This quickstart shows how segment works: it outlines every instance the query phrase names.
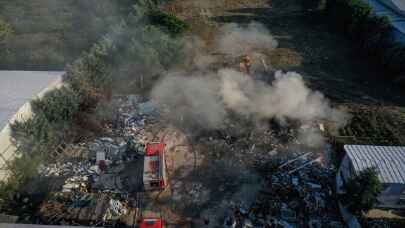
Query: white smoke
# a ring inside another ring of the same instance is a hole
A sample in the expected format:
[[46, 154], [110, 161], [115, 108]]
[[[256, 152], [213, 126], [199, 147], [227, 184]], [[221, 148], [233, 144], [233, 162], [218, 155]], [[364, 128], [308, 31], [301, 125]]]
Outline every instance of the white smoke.
[[168, 76], [161, 81], [152, 91], [152, 98], [162, 105], [166, 105], [175, 111], [175, 116], [183, 120], [194, 122], [206, 128], [216, 128], [221, 126], [226, 116], [226, 109], [242, 115], [258, 119], [266, 119], [275, 118], [281, 121], [288, 119], [297, 120], [304, 124], [323, 120], [332, 121], [340, 125], [344, 124], [347, 119], [345, 113], [331, 107], [327, 99], [319, 92], [313, 91], [306, 86], [301, 75], [294, 72], [276, 72], [275, 79], [271, 85], [252, 79], [252, 77], [230, 69], [222, 69], [216, 75], [194, 76], [185, 76], [179, 73]]
[[251, 22], [247, 27], [242, 27], [237, 24], [233, 23], [224, 25], [220, 30], [220, 32], [216, 42], [217, 48], [220, 52], [233, 56], [238, 56], [246, 54], [252, 54], [258, 51], [260, 52], [272, 50], [278, 46], [278, 42], [272, 36], [268, 30], [261, 24], [255, 22]]
[[[152, 91], [152, 98], [157, 101], [160, 107], [168, 107], [171, 111], [169, 117], [179, 123], [213, 129], [222, 127], [230, 112], [256, 120], [269, 119], [275, 119], [282, 123], [288, 120], [295, 120], [304, 125], [320, 121], [328, 121], [333, 122], [339, 127], [344, 125], [349, 118], [346, 113], [332, 107], [322, 93], [312, 90], [308, 87], [300, 74], [293, 72], [275, 72], [272, 84], [253, 79], [252, 75], [247, 75], [232, 69], [222, 69], [213, 73], [212, 65], [221, 60], [201, 50], [207, 50], [205, 43], [195, 38], [189, 42], [187, 49], [190, 55], [187, 64], [199, 73], [172, 73], [161, 80]], [[233, 58], [245, 54], [253, 56], [270, 51], [277, 47], [278, 43], [264, 26], [256, 23], [252, 23], [245, 27], [241, 27], [235, 24], [229, 24], [220, 29], [215, 45], [220, 52]], [[321, 135], [316, 132], [310, 134], [305, 130], [298, 135], [299, 140], [314, 145], [322, 144], [323, 140]], [[257, 64], [253, 57], [252, 68]]]
[[225, 118], [226, 111], [224, 106], [218, 97], [219, 83], [209, 77], [197, 76], [187, 77], [180, 73], [175, 73], [166, 77], [157, 84], [152, 91], [151, 97], [161, 108], [168, 107], [170, 110], [169, 118], [177, 123], [185, 124], [193, 126], [197, 126], [205, 128], [218, 128], [222, 125]]
[[336, 122], [343, 125], [347, 119], [346, 115], [342, 112], [331, 107], [327, 99], [319, 91], [313, 91], [306, 86], [302, 76], [294, 72], [283, 73], [279, 71], [275, 73], [275, 79], [271, 85], [266, 85], [265, 83], [253, 79], [249, 76], [233, 70], [225, 69], [219, 72], [222, 82], [222, 93], [224, 101], [227, 107], [241, 114], [255, 116], [259, 118], [276, 118], [283, 121], [286, 118], [298, 120], [305, 123], [317, 120], [326, 120]]

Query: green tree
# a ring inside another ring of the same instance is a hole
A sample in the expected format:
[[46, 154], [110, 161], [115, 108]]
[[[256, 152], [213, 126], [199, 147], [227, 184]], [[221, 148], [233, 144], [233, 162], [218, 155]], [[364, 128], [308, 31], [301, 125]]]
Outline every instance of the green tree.
[[174, 14], [168, 14], [164, 12], [157, 10], [150, 12], [149, 20], [150, 19], [152, 24], [158, 26], [162, 27], [168, 30], [170, 34], [175, 36], [176, 35], [182, 34], [184, 32], [188, 29], [189, 29], [189, 24], [173, 15]]
[[378, 178], [377, 172], [375, 168], [368, 168], [363, 170], [351, 178], [347, 183], [345, 187], [346, 191], [342, 196], [342, 201], [348, 208], [352, 213], [358, 215], [371, 209], [377, 202], [377, 196], [381, 193], [382, 189], [382, 185]]
[[46, 119], [50, 122], [62, 122], [71, 121], [75, 116], [79, 109], [79, 100], [77, 95], [70, 89], [66, 87], [61, 87], [63, 88], [52, 90], [47, 93], [40, 99], [35, 100], [31, 102], [31, 105], [34, 113], [39, 113], [39, 112], [43, 113]]
[[112, 77], [109, 70], [111, 67], [111, 53], [115, 48], [111, 39], [106, 38], [94, 45], [88, 53], [84, 53], [83, 56], [67, 67], [67, 71], [64, 76], [64, 80], [77, 95], [80, 102], [80, 111], [86, 111], [96, 107], [98, 101], [104, 96], [106, 91], [108, 91], [111, 86]]
[[0, 44], [1, 44], [7, 39], [11, 37], [14, 33], [14, 31], [11, 25], [5, 21], [0, 19]]

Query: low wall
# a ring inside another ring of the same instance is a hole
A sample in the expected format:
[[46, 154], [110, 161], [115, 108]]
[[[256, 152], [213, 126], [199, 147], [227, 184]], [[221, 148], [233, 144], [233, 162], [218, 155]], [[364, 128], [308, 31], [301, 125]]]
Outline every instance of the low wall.
[[[11, 131], [10, 124], [7, 124], [0, 132], [0, 181], [5, 181], [10, 174], [9, 164], [15, 159], [16, 155], [16, 148], [14, 144], [13, 145], [13, 140], [11, 136]], [[9, 122], [12, 123], [17, 120], [20, 121], [27, 120], [32, 116], [32, 112], [31, 108], [30, 101], [29, 101], [24, 104], [10, 120]], [[59, 87], [62, 85], [61, 78], [59, 78], [38, 94], [37, 97], [41, 97], [47, 92], [54, 89]]]

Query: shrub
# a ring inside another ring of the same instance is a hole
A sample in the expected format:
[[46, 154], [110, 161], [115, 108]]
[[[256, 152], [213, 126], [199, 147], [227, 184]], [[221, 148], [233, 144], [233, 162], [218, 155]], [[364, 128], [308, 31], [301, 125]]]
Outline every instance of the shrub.
[[37, 99], [31, 102], [31, 105], [34, 113], [42, 113], [49, 122], [68, 122], [72, 121], [79, 109], [79, 100], [77, 95], [70, 89], [66, 87], [61, 87], [63, 88], [53, 90], [45, 94], [41, 99]]
[[71, 65], [69, 65], [63, 79], [77, 95], [80, 102], [80, 110], [85, 111], [96, 107], [98, 101], [110, 87], [112, 78], [109, 74], [109, 54], [114, 48], [111, 40], [104, 39], [93, 46], [93, 47], [88, 53], [84, 53], [82, 57], [77, 60]]
[[173, 15], [174, 14], [168, 14], [164, 12], [160, 11], [152, 11], [149, 16], [150, 20], [153, 25], [160, 26], [168, 30], [170, 34], [174, 35], [178, 35], [183, 33], [184, 32], [188, 29], [189, 29], [189, 24]]
[[65, 138], [66, 131], [68, 130], [69, 124], [67, 123], [50, 123], [43, 114], [39, 113], [34, 115], [33, 117], [25, 121], [17, 121], [11, 125], [13, 132], [13, 138], [15, 139], [15, 143], [17, 147], [17, 153], [22, 154], [28, 154], [33, 156], [40, 155], [46, 158], [48, 154], [52, 152], [56, 149], [58, 145], [62, 143]]
[[341, 196], [343, 201], [351, 212], [358, 215], [362, 212], [366, 212], [373, 208], [373, 207], [377, 201], [377, 196], [381, 193], [382, 189], [382, 185], [378, 178], [377, 174], [376, 169], [372, 168], [367, 168], [351, 178], [347, 183], [345, 187], [346, 193]]
[[0, 19], [0, 44], [1, 44], [7, 39], [11, 37], [14, 33], [14, 31], [11, 25], [3, 20]]

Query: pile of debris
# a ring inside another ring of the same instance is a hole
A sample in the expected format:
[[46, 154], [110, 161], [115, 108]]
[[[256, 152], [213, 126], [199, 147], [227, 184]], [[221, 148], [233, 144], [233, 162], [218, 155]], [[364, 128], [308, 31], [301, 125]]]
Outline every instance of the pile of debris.
[[134, 95], [114, 97], [114, 101], [118, 106], [115, 120], [111, 125], [108, 137], [101, 137], [88, 142], [81, 143], [79, 151], [86, 156], [75, 156], [75, 158], [64, 156], [60, 158], [60, 162], [41, 167], [40, 175], [44, 177], [54, 177], [63, 178], [64, 182], [61, 186], [55, 186], [51, 195], [40, 207], [39, 216], [44, 224], [58, 224], [104, 226], [111, 224], [115, 225], [122, 223], [130, 226], [134, 226], [138, 208], [137, 197], [133, 191], [134, 187], [128, 185], [142, 185], [142, 178], [127, 180], [136, 175], [134, 167], [142, 168], [144, 148], [147, 138], [145, 134], [145, 124], [156, 120], [157, 110], [151, 102], [147, 101], [141, 103], [141, 97]]
[[291, 160], [278, 164], [274, 164], [273, 172], [268, 173], [265, 183], [255, 203], [248, 208], [245, 206], [234, 206], [229, 216], [224, 220], [224, 227], [327, 227], [343, 227], [342, 223], [332, 189], [334, 172], [333, 170], [322, 166], [322, 157], [315, 157], [310, 153], [306, 153]]
[[73, 193], [53, 193], [49, 199], [41, 205], [39, 213], [42, 221], [46, 221], [47, 224], [78, 224], [96, 226], [103, 225], [101, 226], [114, 225], [120, 223], [131, 225], [135, 224], [133, 220], [137, 213], [137, 209], [132, 209], [128, 203], [128, 199], [123, 198], [119, 196], [102, 193], [90, 193], [77, 192]]

